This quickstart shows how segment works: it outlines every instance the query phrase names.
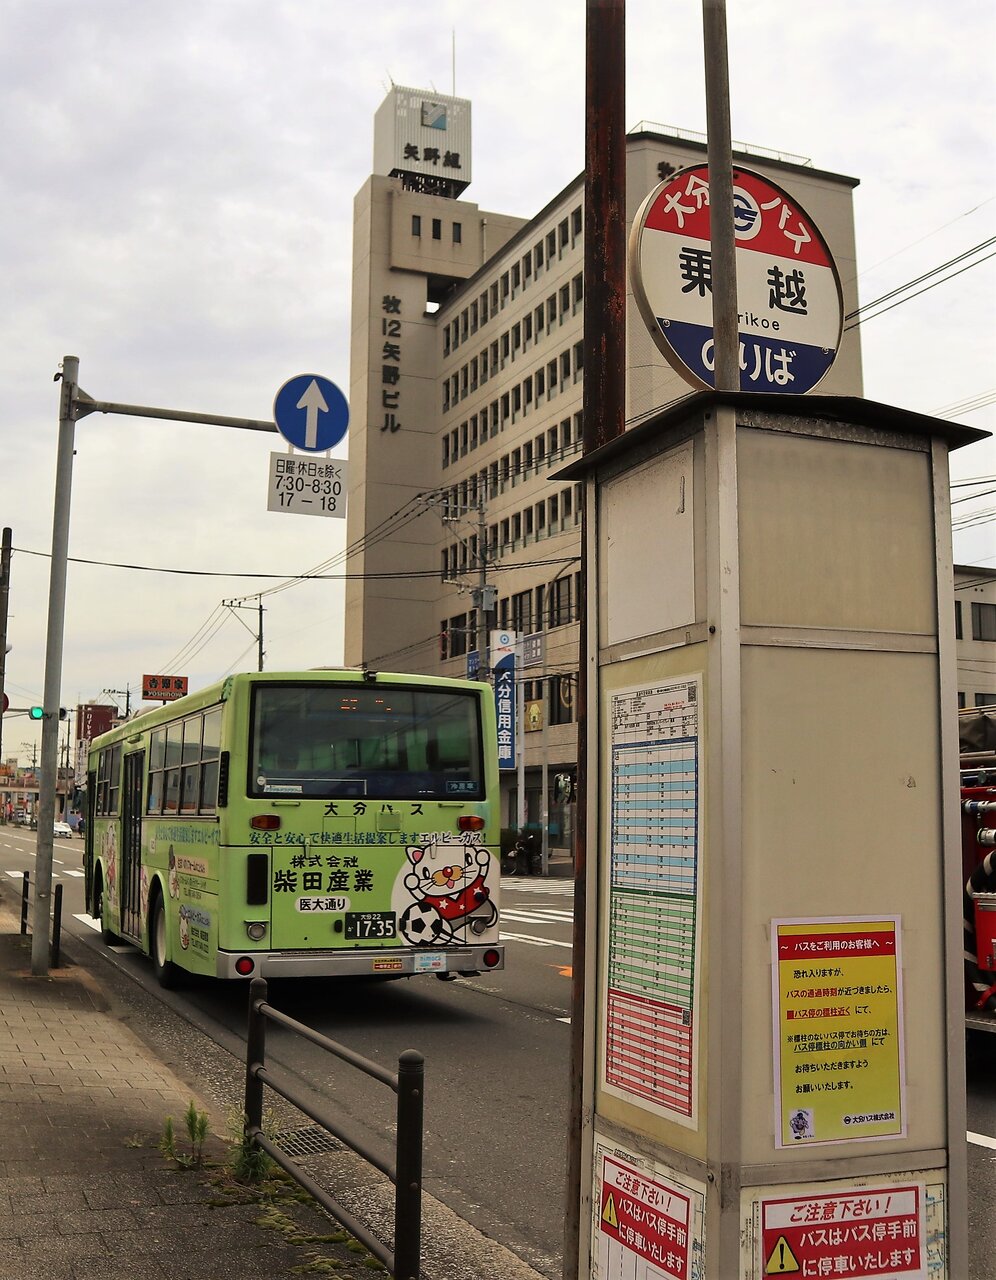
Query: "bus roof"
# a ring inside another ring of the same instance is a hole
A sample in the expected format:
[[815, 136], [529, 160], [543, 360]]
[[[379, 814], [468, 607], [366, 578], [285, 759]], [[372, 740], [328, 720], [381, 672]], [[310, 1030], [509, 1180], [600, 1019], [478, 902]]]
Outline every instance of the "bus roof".
[[347, 683], [417, 685], [427, 687], [462, 689], [479, 692], [490, 687], [480, 682], [463, 679], [337, 667], [318, 667], [301, 671], [279, 672], [246, 672], [234, 674], [183, 697], [156, 707], [140, 711], [108, 732], [92, 739], [90, 750], [130, 738], [140, 732], [172, 721], [229, 699], [235, 687], [250, 684], [279, 683]]

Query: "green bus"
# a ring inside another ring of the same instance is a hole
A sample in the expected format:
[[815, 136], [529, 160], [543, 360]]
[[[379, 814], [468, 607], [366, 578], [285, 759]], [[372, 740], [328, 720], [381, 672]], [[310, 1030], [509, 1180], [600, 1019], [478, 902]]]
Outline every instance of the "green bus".
[[104, 941], [125, 940], [150, 955], [159, 983], [172, 987], [188, 972], [224, 979], [296, 976], [468, 976], [505, 967], [499, 937], [499, 803], [494, 697], [489, 685], [469, 681], [340, 669], [304, 672], [239, 674], [132, 719], [92, 741], [88, 762], [85, 874], [87, 910], [99, 924]]

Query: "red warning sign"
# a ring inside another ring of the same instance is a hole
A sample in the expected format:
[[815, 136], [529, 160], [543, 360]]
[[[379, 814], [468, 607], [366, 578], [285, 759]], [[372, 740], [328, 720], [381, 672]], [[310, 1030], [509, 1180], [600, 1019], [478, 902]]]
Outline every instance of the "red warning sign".
[[671, 1280], [687, 1280], [689, 1273], [689, 1241], [690, 1199], [674, 1188], [606, 1155], [603, 1160], [600, 1214], [600, 1230], [623, 1247], [625, 1251], [651, 1262]]
[[784, 1276], [799, 1280], [829, 1276], [836, 1280], [872, 1280], [875, 1276], [909, 1280], [927, 1280], [924, 1214], [924, 1187], [915, 1184], [863, 1188], [842, 1192], [761, 1201], [762, 1215], [761, 1263], [763, 1276]]

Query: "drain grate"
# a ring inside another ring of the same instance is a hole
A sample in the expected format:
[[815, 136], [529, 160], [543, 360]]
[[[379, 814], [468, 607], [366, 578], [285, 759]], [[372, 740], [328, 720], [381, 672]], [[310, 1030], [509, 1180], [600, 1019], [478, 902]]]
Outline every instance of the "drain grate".
[[275, 1139], [277, 1145], [289, 1156], [294, 1157], [320, 1154], [341, 1150], [341, 1145], [325, 1130], [316, 1124], [296, 1129], [282, 1131]]

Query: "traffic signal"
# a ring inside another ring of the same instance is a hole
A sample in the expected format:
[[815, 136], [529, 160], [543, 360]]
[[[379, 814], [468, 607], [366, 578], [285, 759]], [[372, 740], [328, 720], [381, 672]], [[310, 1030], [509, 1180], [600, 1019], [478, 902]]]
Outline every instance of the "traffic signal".
[[44, 718], [44, 708], [40, 706], [32, 706], [29, 710], [29, 717], [33, 720], [40, 720]]
[[67, 718], [68, 714], [68, 710], [64, 707], [59, 707], [59, 720], [63, 721]]

